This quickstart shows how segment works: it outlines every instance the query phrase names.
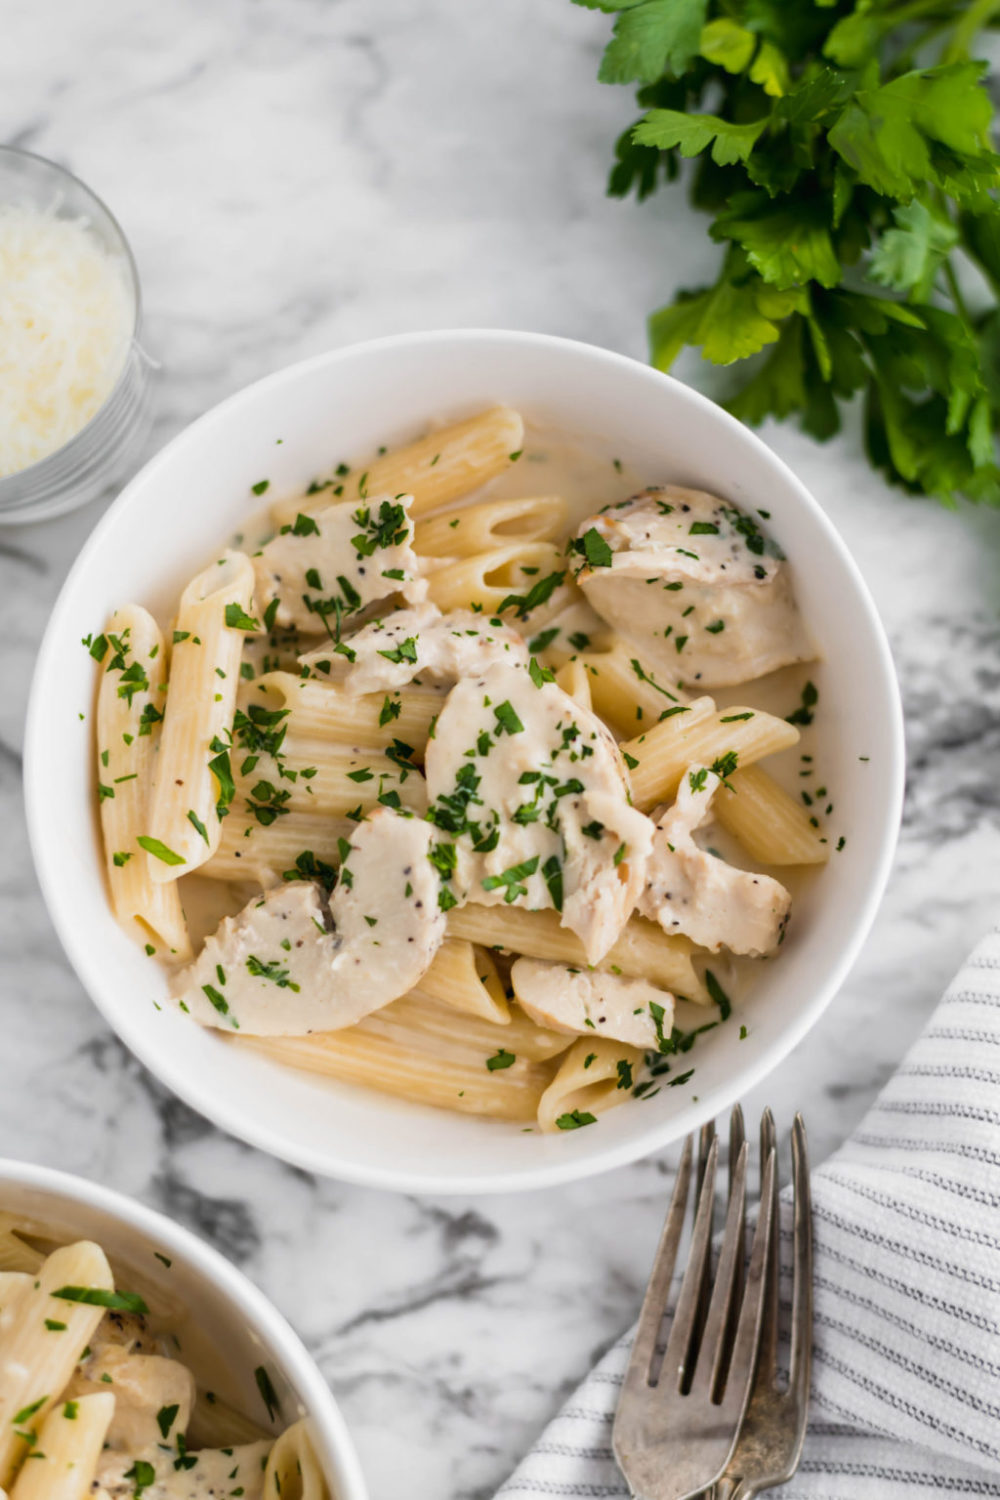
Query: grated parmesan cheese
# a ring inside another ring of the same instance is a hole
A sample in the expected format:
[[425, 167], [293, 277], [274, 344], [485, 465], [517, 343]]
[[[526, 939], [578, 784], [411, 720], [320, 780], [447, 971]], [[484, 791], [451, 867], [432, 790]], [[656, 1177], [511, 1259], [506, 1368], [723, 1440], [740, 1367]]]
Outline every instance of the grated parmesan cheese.
[[85, 426], [110, 394], [125, 362], [132, 334], [133, 316], [132, 296], [123, 257], [108, 252], [82, 219], [59, 219], [54, 211], [0, 203], [0, 476], [14, 474], [57, 450]]

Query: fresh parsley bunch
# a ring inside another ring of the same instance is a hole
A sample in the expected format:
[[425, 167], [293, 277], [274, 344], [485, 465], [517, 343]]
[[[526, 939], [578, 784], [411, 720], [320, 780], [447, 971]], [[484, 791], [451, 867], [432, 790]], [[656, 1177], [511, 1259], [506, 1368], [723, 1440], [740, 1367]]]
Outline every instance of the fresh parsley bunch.
[[726, 405], [747, 423], [797, 414], [805, 431], [826, 440], [840, 428], [839, 404], [862, 392], [866, 449], [873, 464], [908, 491], [1000, 503], [995, 433], [1000, 417], [1000, 158], [990, 145], [991, 104], [983, 83], [986, 65], [969, 58], [980, 30], [1000, 13], [998, 0], [633, 0], [573, 0], [618, 17], [598, 75], [605, 83], [637, 83], [644, 116], [619, 139], [608, 192], [644, 198], [679, 175], [679, 157], [697, 158], [689, 188], [692, 203], [712, 216], [710, 236], [725, 248], [715, 283], [683, 292], [650, 317], [652, 360], [665, 371], [688, 344], [719, 366], [759, 356], [741, 375]]

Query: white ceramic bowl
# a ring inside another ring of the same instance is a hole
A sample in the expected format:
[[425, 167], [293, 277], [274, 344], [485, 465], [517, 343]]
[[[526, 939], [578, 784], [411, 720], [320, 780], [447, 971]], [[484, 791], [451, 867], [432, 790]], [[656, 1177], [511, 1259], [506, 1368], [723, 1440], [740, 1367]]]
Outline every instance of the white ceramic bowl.
[[[232, 1133], [310, 1171], [406, 1191], [469, 1193], [542, 1186], [605, 1170], [657, 1149], [725, 1109], [772, 1069], [808, 1031], [837, 991], [868, 931], [886, 880], [900, 815], [904, 762], [901, 711], [889, 650], [868, 592], [836, 531], [799, 481], [761, 441], [710, 401], [669, 377], [603, 349], [545, 336], [501, 331], [448, 331], [393, 337], [328, 353], [272, 375], [220, 404], [170, 443], [127, 487], [84, 547], [55, 606], [39, 655], [29, 710], [25, 764], [27, 805], [33, 851], [44, 895], [69, 959], [97, 1006], [143, 1063], [186, 1102]], [[412, 434], [430, 417], [457, 418], [498, 400], [538, 420], [607, 441], [607, 450], [656, 480], [691, 484], [770, 512], [769, 527], [794, 564], [800, 606], [826, 659], [819, 665], [824, 767], [847, 842], [799, 903], [780, 962], [768, 968], [753, 993], [750, 1035], [740, 1042], [737, 1026], [721, 1027], [697, 1044], [697, 1089], [672, 1089], [613, 1111], [593, 1127], [550, 1138], [406, 1103], [288, 1070], [227, 1045], [170, 1007], [153, 1008], [167, 994], [164, 976], [117, 928], [105, 897], [93, 795], [93, 664], [79, 641], [123, 601], [138, 601], [167, 617], [184, 582], [248, 516], [250, 485], [267, 475], [276, 494], [303, 484], [343, 454], [358, 455]]]
[[[346, 1425], [322, 1376], [300, 1339], [262, 1293], [219, 1253], [160, 1214], [88, 1180], [46, 1168], [0, 1158], [0, 1211], [41, 1221], [57, 1238], [95, 1240], [113, 1262], [140, 1274], [146, 1284], [163, 1290], [164, 1299], [185, 1309], [185, 1326], [217, 1357], [223, 1352], [232, 1395], [255, 1421], [278, 1432], [302, 1415], [309, 1414], [311, 1434], [334, 1500], [367, 1500], [367, 1489]], [[262, 1363], [268, 1369], [282, 1413], [269, 1424], [252, 1373]], [[158, 1257], [157, 1252], [171, 1262], [167, 1267]]]

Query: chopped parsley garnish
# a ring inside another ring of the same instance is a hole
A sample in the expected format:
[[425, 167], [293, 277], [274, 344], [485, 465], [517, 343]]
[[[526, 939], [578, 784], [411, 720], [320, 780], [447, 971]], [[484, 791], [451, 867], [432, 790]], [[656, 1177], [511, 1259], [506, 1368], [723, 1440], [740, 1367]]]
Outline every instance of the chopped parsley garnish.
[[494, 714], [497, 721], [497, 734], [505, 732], [511, 735], [524, 732], [524, 726], [510, 702], [505, 701], [494, 708]]
[[555, 1123], [557, 1128], [561, 1130], [573, 1130], [596, 1123], [596, 1116], [589, 1112], [574, 1109], [573, 1111], [558, 1116]]
[[536, 855], [529, 859], [516, 864], [500, 874], [484, 877], [481, 882], [483, 889], [489, 892], [496, 890], [503, 890], [505, 904], [511, 904], [520, 896], [527, 896], [527, 887], [520, 883], [537, 872], [540, 857]]
[[254, 495], [259, 496], [264, 494], [268, 490], [270, 482], [269, 479], [264, 479], [251, 485], [251, 490]]
[[802, 726], [812, 725], [814, 718], [814, 710], [819, 700], [818, 690], [811, 681], [807, 681], [802, 689], [800, 705], [786, 717], [786, 722], [793, 725]]
[[323, 885], [328, 892], [334, 888], [337, 878], [336, 869], [331, 865], [317, 858], [311, 850], [304, 850], [295, 859], [294, 868], [283, 872], [284, 881], [313, 880]]
[[405, 509], [402, 505], [383, 499], [376, 517], [369, 507], [360, 508], [352, 514], [352, 519], [362, 530], [350, 540], [359, 557], [371, 557], [376, 550], [404, 543], [409, 535], [409, 526]]
[[401, 700], [398, 696], [393, 698], [386, 694], [379, 715], [379, 726], [383, 727], [390, 722], [399, 718], [402, 706]]
[[291, 990], [297, 994], [300, 990], [300, 986], [289, 978], [289, 969], [280, 967], [278, 960], [268, 961], [262, 961], [253, 955], [249, 955], [246, 961], [246, 968], [252, 977], [259, 977], [275, 984], [278, 988]]
[[599, 567], [612, 567], [613, 551], [604, 537], [597, 529], [592, 527], [582, 537], [574, 539], [571, 545], [573, 551], [584, 557], [586, 564], [592, 568]]
[[406, 663], [417, 664], [417, 637], [407, 637], [397, 646], [389, 650], [382, 650], [377, 653], [384, 658], [396, 664]]
[[631, 1089], [633, 1086], [633, 1070], [631, 1062], [626, 1059], [619, 1059], [616, 1064], [617, 1074], [617, 1081], [616, 1088], [622, 1090]]
[[289, 533], [297, 537], [303, 537], [311, 535], [320, 535], [320, 529], [315, 519], [311, 516], [299, 512], [296, 516], [294, 523], [281, 527], [281, 534]]
[[260, 624], [253, 617], [246, 613], [238, 603], [227, 603], [224, 610], [225, 622], [227, 627], [247, 632], [256, 632], [260, 630]]
[[207, 845], [210, 843], [208, 833], [205, 825], [197, 815], [194, 810], [189, 809], [186, 816]]
[[139, 835], [136, 842], [152, 856], [171, 867], [186, 864], [186, 859], [172, 850], [160, 840], [154, 837], [146, 835]]
[[541, 666], [533, 655], [529, 661], [529, 674], [535, 687], [539, 689], [545, 684], [556, 681], [554, 672]]
[[150, 1310], [142, 1297], [135, 1293], [108, 1290], [102, 1288], [67, 1285], [50, 1293], [53, 1297], [72, 1302], [102, 1307], [109, 1310], [131, 1313], [141, 1316], [147, 1315]]
[[[630, 659], [630, 665], [634, 673], [641, 682], [645, 682], [660, 694], [670, 699], [672, 703], [677, 703], [676, 695], [657, 683], [653, 677], [642, 666], [638, 659]], [[688, 711], [683, 705], [678, 705], [678, 711]]]
[[162, 1438], [166, 1440], [177, 1417], [180, 1409], [178, 1404], [160, 1407], [156, 1415], [156, 1419]]
[[563, 909], [563, 878], [561, 862], [553, 853], [542, 866], [542, 874], [549, 892], [554, 908], [561, 913]]
[[705, 970], [705, 977], [706, 987], [711, 998], [718, 1007], [720, 1012], [720, 1019], [724, 1021], [728, 1020], [731, 1014], [732, 1008], [731, 1002], [714, 974], [711, 970]]
[[719, 535], [719, 527], [715, 524], [710, 522], [696, 521], [689, 526], [689, 535]]
[[497, 1053], [486, 1060], [486, 1068], [492, 1072], [509, 1068], [516, 1060], [516, 1054], [499, 1047]]
[[254, 1372], [256, 1384], [267, 1410], [269, 1419], [273, 1420], [280, 1411], [280, 1404], [270, 1377], [264, 1365], [257, 1367]]
[[[565, 571], [556, 571], [538, 580], [526, 594], [509, 594], [500, 603], [497, 613], [501, 614], [510, 608], [515, 608], [517, 619], [525, 619], [533, 610], [549, 600], [554, 591], [564, 581]], [[531, 650], [536, 649], [535, 641], [531, 643]], [[557, 628], [550, 639], [559, 632]], [[541, 645], [538, 650], [544, 649]]]

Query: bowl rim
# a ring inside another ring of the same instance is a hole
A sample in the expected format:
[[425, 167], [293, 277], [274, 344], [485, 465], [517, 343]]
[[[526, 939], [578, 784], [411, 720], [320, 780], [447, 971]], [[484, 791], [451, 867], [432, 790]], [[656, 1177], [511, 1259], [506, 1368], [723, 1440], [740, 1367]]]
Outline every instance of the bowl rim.
[[402, 1192], [447, 1195], [490, 1195], [550, 1187], [611, 1171], [663, 1149], [734, 1104], [779, 1066], [817, 1023], [841, 987], [871, 929], [886, 886], [895, 851], [902, 814], [905, 770], [904, 724], [899, 687], [886, 634], [867, 585], [849, 549], [823, 509], [791, 468], [754, 432], [706, 396], [672, 376], [615, 351], [562, 336], [507, 329], [463, 328], [416, 331], [353, 342], [283, 367], [234, 392], [183, 428], [135, 475], [116, 498], [81, 549], [60, 590], [40, 646], [29, 695], [25, 740], [24, 794], [31, 851], [48, 914], [80, 984], [117, 1035], [115, 1020], [102, 995], [90, 992], [76, 959], [83, 949], [56, 898], [56, 860], [45, 831], [44, 788], [36, 782], [33, 744], [42, 731], [43, 687], [55, 665], [56, 641], [73, 582], [87, 569], [118, 512], [130, 503], [138, 487], [171, 463], [176, 452], [247, 397], [303, 377], [317, 368], [348, 362], [359, 353], [452, 343], [460, 347], [487, 339], [529, 350], [545, 346], [619, 370], [627, 369], [666, 389], [674, 401], [708, 410], [720, 426], [757, 449], [816, 522], [854, 584], [875, 655], [872, 669], [881, 675], [886, 689], [887, 777], [889, 788], [877, 856], [871, 865], [864, 908], [808, 1004], [752, 1064], [733, 1075], [732, 1082], [667, 1119], [638, 1130], [625, 1141], [604, 1146], [597, 1139], [589, 1153], [562, 1162], [529, 1164], [487, 1175], [362, 1166], [339, 1150], [275, 1144], [252, 1116], [200, 1096], [188, 1087], [183, 1069], [166, 1069], [156, 1045], [126, 1043], [142, 1063], [186, 1104], [228, 1134], [304, 1170], [354, 1184]]
[[83, 1177], [57, 1169], [0, 1156], [0, 1194], [8, 1184], [38, 1189], [79, 1205], [95, 1208], [133, 1229], [159, 1247], [167, 1247], [212, 1287], [214, 1293], [231, 1301], [255, 1331], [262, 1331], [288, 1371], [294, 1373], [296, 1387], [310, 1418], [323, 1432], [336, 1467], [333, 1500], [367, 1500], [368, 1490], [345, 1418], [310, 1352], [286, 1318], [246, 1274], [200, 1236], [130, 1196]]
[[[148, 359], [140, 345], [143, 322], [143, 308], [142, 287], [135, 255], [119, 220], [99, 194], [74, 172], [52, 159], [20, 147], [0, 143], [0, 157], [19, 158], [69, 180], [89, 198], [107, 219], [118, 238], [120, 250], [126, 265], [133, 302], [133, 314], [128, 346], [119, 374], [101, 404], [85, 424], [59, 447], [23, 468], [8, 475], [0, 475], [0, 508], [5, 504], [5, 489], [21, 488], [29, 477], [37, 482], [40, 475], [44, 480], [44, 466], [65, 455], [75, 445], [84, 446], [83, 440], [91, 435], [94, 425], [131, 376], [131, 358], [133, 350], [138, 349], [143, 358]], [[32, 519], [19, 514], [9, 519], [19, 521]], [[17, 509], [19, 503], [16, 494], [11, 510]]]

